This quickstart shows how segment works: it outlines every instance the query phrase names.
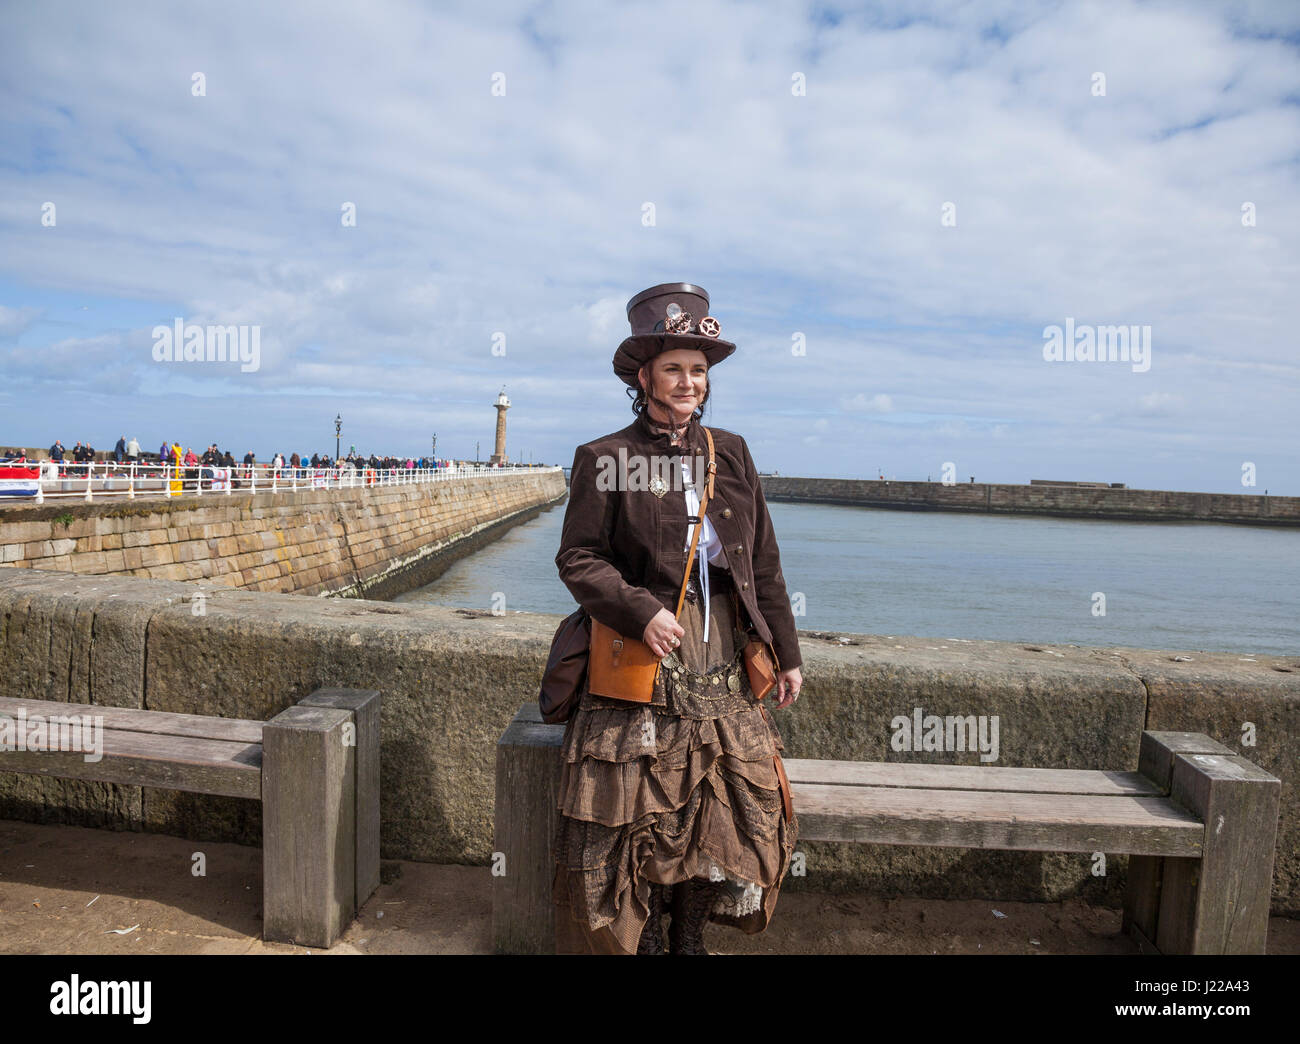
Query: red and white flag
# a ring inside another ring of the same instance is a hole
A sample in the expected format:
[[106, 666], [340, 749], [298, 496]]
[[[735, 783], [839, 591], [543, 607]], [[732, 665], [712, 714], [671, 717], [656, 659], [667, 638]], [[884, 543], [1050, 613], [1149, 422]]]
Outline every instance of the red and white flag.
[[35, 497], [38, 493], [40, 481], [40, 471], [39, 466], [0, 464], [0, 497]]

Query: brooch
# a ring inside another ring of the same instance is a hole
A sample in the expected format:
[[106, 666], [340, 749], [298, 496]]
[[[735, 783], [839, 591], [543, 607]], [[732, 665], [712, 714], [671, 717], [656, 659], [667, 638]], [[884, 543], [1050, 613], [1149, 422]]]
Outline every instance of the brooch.
[[668, 490], [668, 485], [661, 475], [656, 475], [651, 478], [648, 489], [658, 498], [662, 499]]

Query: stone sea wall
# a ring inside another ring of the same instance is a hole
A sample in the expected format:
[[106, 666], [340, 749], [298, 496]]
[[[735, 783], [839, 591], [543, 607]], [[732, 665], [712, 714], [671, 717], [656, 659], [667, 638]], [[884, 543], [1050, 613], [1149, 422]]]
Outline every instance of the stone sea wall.
[[[534, 699], [558, 617], [340, 599], [312, 599], [219, 587], [206, 596], [203, 615], [195, 615], [195, 584], [0, 567], [0, 695], [266, 719], [323, 685], [374, 688], [382, 692], [382, 849], [385, 857], [487, 865], [491, 859], [495, 744], [521, 703]], [[1283, 780], [1272, 899], [1274, 911], [1300, 917], [1300, 816], [1296, 752], [1300, 747], [1300, 653], [1288, 657], [1033, 645], [999, 642], [803, 633], [804, 695], [793, 708], [775, 712], [790, 757], [980, 764], [979, 754], [895, 751], [890, 744], [892, 718], [916, 714], [999, 716], [998, 765], [1135, 770], [1142, 729], [1203, 731]], [[1128, 861], [1111, 854], [1104, 877], [1092, 876], [1093, 860], [1081, 855], [805, 843], [807, 877], [791, 879], [789, 888], [945, 897], [1054, 900], [1075, 894], [1111, 906], [1119, 903]], [[260, 807], [255, 802], [0, 774], [0, 817], [158, 831], [195, 838], [260, 843]]]
[[1193, 521], [1292, 526], [1300, 526], [1300, 497], [1204, 493], [1152, 490], [1040, 485], [962, 483], [946, 486], [938, 482], [924, 482], [806, 478], [763, 475], [761, 481], [767, 500], [845, 504], [906, 510], [956, 511], [1001, 514], [1026, 514], [1137, 521]]
[[175, 497], [48, 502], [43, 505], [0, 505], [0, 565], [98, 575], [127, 575], [155, 579], [206, 582], [245, 590], [386, 597], [423, 583], [451, 549], [462, 555], [529, 514], [564, 497], [567, 489], [561, 469], [538, 469], [530, 472], [480, 476], [421, 484]]

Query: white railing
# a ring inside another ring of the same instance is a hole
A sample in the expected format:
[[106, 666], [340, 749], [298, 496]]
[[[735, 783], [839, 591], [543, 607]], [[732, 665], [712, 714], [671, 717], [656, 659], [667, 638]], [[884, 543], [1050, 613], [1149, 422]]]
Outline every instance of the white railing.
[[324, 468], [237, 464], [227, 468], [204, 465], [164, 465], [149, 463], [23, 461], [0, 460], [0, 468], [40, 468], [40, 479], [34, 496], [7, 496], [0, 499], [0, 506], [16, 503], [42, 503], [48, 499], [78, 499], [89, 501], [103, 497], [230, 495], [234, 492], [289, 493], [314, 489], [337, 489], [421, 484], [513, 474], [561, 470], [558, 466], [543, 467], [470, 465], [429, 468], [378, 468], [345, 466]]

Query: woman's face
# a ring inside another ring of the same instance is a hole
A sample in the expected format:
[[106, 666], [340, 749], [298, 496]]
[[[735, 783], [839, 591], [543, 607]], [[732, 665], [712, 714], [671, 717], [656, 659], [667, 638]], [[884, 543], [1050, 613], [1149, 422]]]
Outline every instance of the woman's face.
[[[660, 354], [651, 360], [649, 365], [640, 369], [639, 380], [646, 393], [651, 417], [661, 423], [684, 424], [702, 401], [707, 390], [707, 359], [702, 351], [690, 349], [674, 349]], [[663, 411], [655, 399], [667, 404], [672, 409], [672, 417], [662, 416]], [[647, 384], [648, 380], [654, 381], [652, 385]]]

